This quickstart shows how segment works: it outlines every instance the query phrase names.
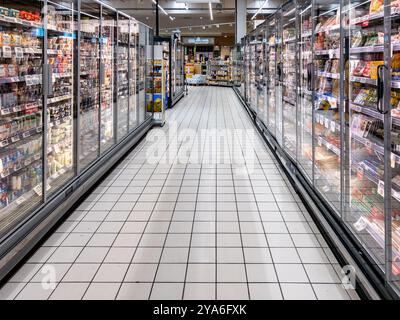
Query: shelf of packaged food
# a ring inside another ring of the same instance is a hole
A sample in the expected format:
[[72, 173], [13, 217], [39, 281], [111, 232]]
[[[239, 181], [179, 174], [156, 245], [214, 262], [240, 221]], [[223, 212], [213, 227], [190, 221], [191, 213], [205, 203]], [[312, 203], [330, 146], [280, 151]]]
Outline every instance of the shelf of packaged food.
[[47, 52], [48, 55], [57, 55], [59, 56], [72, 55], [72, 51], [71, 50], [63, 49], [61, 50], [57, 49], [48, 49]]
[[325, 100], [330, 103], [331, 107], [336, 108], [337, 108], [339, 101], [339, 99], [338, 98], [317, 92], [315, 92], [316, 99], [317, 98], [323, 100]]
[[50, 122], [49, 125], [50, 128], [56, 126], [69, 122], [72, 118], [72, 116], [66, 116], [64, 117]]
[[[366, 14], [360, 17], [353, 19], [349, 20], [351, 21], [351, 25], [364, 24], [366, 25], [364, 26], [368, 26], [368, 24], [367, 22], [379, 19], [383, 19], [384, 18], [384, 14], [383, 10], [380, 12], [370, 14]], [[396, 8], [392, 7], [391, 10], [391, 17], [392, 19], [400, 17], [400, 8]]]
[[338, 49], [327, 49], [323, 50], [314, 50], [314, 55], [328, 55], [332, 57], [334, 56], [338, 56], [340, 52], [340, 50]]
[[9, 145], [17, 142], [21, 140], [39, 133], [42, 132], [42, 127], [36, 127], [38, 128], [33, 128], [23, 132], [18, 133], [1, 141], [0, 142], [0, 147], [5, 147]]
[[40, 84], [41, 82], [41, 75], [25, 75], [27, 76], [22, 76], [8, 77], [0, 78], [0, 84], [14, 83], [21, 82], [26, 82], [28, 86], [29, 85], [33, 85]]
[[340, 74], [338, 73], [331, 73], [323, 71], [316, 71], [316, 75], [322, 77], [330, 78], [335, 79], [340, 79]]
[[0, 14], [0, 20], [1, 22], [5, 22], [22, 25], [22, 26], [39, 28], [43, 28], [43, 24], [39, 22], [33, 21], [24, 20], [19, 18], [13, 17], [5, 16], [2, 14]]
[[283, 96], [283, 101], [293, 106], [297, 105], [296, 104], [296, 101], [290, 98]]
[[374, 46], [370, 46], [356, 47], [350, 48], [350, 52], [351, 54], [356, 53], [364, 53], [379, 52], [383, 52], [384, 48], [384, 46], [382, 45], [376, 45]]
[[52, 74], [55, 79], [66, 78], [72, 77], [72, 73], [54, 73]]
[[293, 38], [284, 39], [283, 42], [284, 43], [288, 43], [295, 42], [297, 38], [295, 37], [291, 37]]
[[325, 116], [317, 112], [315, 112], [315, 121], [326, 128], [333, 132], [338, 131], [340, 131], [340, 123]]
[[334, 153], [338, 156], [340, 156], [340, 148], [331, 143], [324, 139], [326, 138], [319, 136], [316, 138], [318, 145], [323, 146], [325, 146], [328, 150], [333, 152]]
[[72, 99], [72, 98], [71, 94], [67, 94], [69, 95], [64, 95], [56, 97], [50, 98], [47, 99], [47, 103], [50, 104], [56, 103], [62, 101]]
[[337, 25], [323, 26], [315, 30], [315, 33], [326, 32], [335, 31], [339, 31], [340, 29], [340, 24], [335, 24]]
[[23, 111], [27, 111], [33, 109], [39, 108], [41, 106], [41, 102], [39, 100], [38, 102], [25, 104], [23, 105], [6, 108], [2, 108], [0, 111], [0, 115], [8, 115], [14, 113], [22, 112]]
[[23, 169], [32, 164], [32, 163], [41, 159], [41, 155], [40, 153], [35, 155], [29, 156], [21, 163], [17, 166], [13, 168], [7, 170], [3, 170], [0, 174], [0, 178], [4, 179], [12, 174], [16, 173], [22, 169]]
[[377, 80], [375, 79], [368, 78], [364, 77], [354, 76], [350, 76], [350, 81], [353, 82], [357, 82], [365, 84], [374, 85], [376, 86], [377, 84]]
[[[362, 106], [354, 103], [350, 103], [350, 108], [355, 111], [361, 113], [365, 114], [380, 120], [383, 121], [384, 117], [384, 115], [375, 110], [370, 107], [366, 106]], [[400, 123], [400, 119], [393, 118], [393, 121], [398, 123], [398, 126]]]
[[[383, 146], [371, 141], [371, 140], [367, 138], [361, 137], [358, 135], [353, 133], [351, 136], [353, 139], [362, 144], [368, 148], [379, 153], [379, 154], [384, 155], [384, 148]], [[392, 161], [393, 161], [398, 164], [400, 164], [400, 156], [392, 152], [391, 155]]]
[[313, 33], [312, 34], [312, 30], [306, 30], [308, 31], [304, 31], [301, 35], [302, 38], [311, 37]]

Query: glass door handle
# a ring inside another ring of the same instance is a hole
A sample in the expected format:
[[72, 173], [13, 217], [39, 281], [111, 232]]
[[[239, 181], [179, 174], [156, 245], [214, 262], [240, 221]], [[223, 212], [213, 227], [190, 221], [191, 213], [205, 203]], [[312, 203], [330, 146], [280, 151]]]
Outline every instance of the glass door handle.
[[53, 75], [52, 66], [49, 64], [44, 64], [43, 68], [44, 74], [44, 81], [43, 85], [44, 89], [44, 92], [46, 96], [50, 96], [53, 95]]
[[379, 65], [377, 69], [377, 76], [378, 74], [377, 81], [377, 111], [382, 114], [386, 114], [388, 112], [387, 110], [385, 111], [383, 106], [382, 105], [384, 102], [384, 69], [386, 69], [388, 68], [384, 65]]

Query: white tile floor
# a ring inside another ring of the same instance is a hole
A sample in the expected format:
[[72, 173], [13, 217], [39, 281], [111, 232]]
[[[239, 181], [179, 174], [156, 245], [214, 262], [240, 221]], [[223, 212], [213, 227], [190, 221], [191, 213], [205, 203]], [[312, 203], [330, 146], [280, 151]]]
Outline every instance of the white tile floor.
[[354, 291], [346, 291], [341, 285], [339, 266], [308, 213], [254, 128], [231, 88], [196, 87], [176, 106], [167, 112], [167, 124], [162, 128], [153, 129], [147, 136], [82, 203], [0, 290], [0, 299], [358, 299]]

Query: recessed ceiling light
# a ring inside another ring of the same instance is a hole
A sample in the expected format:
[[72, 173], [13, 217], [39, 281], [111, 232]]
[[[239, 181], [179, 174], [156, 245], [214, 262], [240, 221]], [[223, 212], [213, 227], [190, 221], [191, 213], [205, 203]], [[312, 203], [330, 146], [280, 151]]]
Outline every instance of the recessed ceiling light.
[[201, 27], [204, 29], [205, 29], [205, 26]]
[[204, 17], [200, 16], [200, 20], [204, 19], [202, 18]]
[[146, 20], [149, 20], [149, 17], [147, 15]]

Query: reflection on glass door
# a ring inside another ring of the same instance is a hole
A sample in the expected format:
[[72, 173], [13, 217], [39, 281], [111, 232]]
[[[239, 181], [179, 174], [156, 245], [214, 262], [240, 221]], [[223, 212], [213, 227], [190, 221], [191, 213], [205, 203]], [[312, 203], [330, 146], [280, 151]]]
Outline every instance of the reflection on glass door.
[[268, 63], [267, 70], [267, 97], [268, 101], [267, 105], [268, 111], [268, 127], [272, 134], [272, 135], [276, 136], [276, 74], [276, 29], [275, 18], [273, 17], [269, 20], [267, 20], [266, 30], [268, 43], [267, 52], [268, 59], [267, 62]]
[[312, 54], [312, 47], [313, 29], [311, 12], [312, 14], [312, 5], [310, 0], [305, 0], [299, 3], [299, 8], [298, 12], [300, 21], [299, 26], [300, 40], [298, 44], [299, 56], [299, 65], [300, 69], [299, 74], [299, 82], [300, 90], [298, 93], [298, 152], [297, 150], [298, 163], [310, 181], [312, 178], [313, 155], [312, 140], [312, 110], [313, 106], [312, 99], [313, 95]]
[[58, 188], [62, 186], [74, 175], [73, 152], [73, 61], [74, 40], [75, 38], [74, 22], [73, 1], [54, 1], [47, 6], [47, 58], [51, 76], [51, 88], [48, 93], [47, 100], [47, 181], [49, 194], [55, 192]]
[[340, 196], [341, 190], [341, 159], [340, 112], [340, 15], [340, 4], [338, 0], [327, 2], [318, 0], [315, 2], [314, 13], [314, 65], [313, 70], [315, 79], [314, 88], [314, 126], [313, 130], [314, 136], [314, 154], [315, 158], [314, 169], [314, 182], [316, 187], [326, 199], [339, 212], [341, 208]]
[[117, 92], [117, 124], [116, 122], [117, 139], [120, 140], [127, 134], [128, 128], [129, 88], [128, 80], [129, 66], [129, 25], [130, 19], [118, 13], [118, 32], [117, 37], [118, 41], [117, 46], [116, 66]]
[[297, 69], [296, 46], [297, 42], [296, 19], [296, 8], [294, 3], [284, 6], [282, 16], [282, 70], [283, 74], [282, 89], [282, 97], [283, 139], [283, 145], [285, 149], [292, 158], [296, 158], [296, 150], [297, 142], [296, 138], [297, 120], [297, 105], [296, 101], [297, 85]]
[[139, 25], [135, 20], [131, 19], [130, 24], [129, 58], [130, 60], [129, 66], [130, 70], [129, 77], [129, 129], [130, 131], [136, 128], [138, 124], [138, 114], [137, 101], [138, 95], [137, 88], [138, 60], [137, 52], [138, 36], [138, 31]]
[[100, 88], [100, 103], [101, 107], [100, 114], [100, 149], [101, 153], [109, 149], [114, 144], [114, 113], [113, 111], [114, 105], [114, 47], [115, 43], [114, 34], [116, 22], [115, 12], [102, 7], [102, 13], [100, 46], [101, 50], [100, 57], [101, 57], [100, 72], [101, 87]]
[[43, 160], [43, 96], [41, 79], [43, 60], [43, 17], [41, 13], [42, 1], [33, 1], [7, 0], [1, 2], [0, 13], [1, 52], [0, 59], [0, 197], [0, 238], [42, 202]]
[[256, 75], [256, 61], [257, 39], [254, 32], [250, 35], [250, 59], [249, 70], [250, 90], [249, 94], [250, 102], [250, 106], [253, 111], [257, 112], [257, 96]]
[[95, 5], [89, 0], [81, 3], [80, 45], [79, 44], [80, 56], [80, 110], [79, 133], [79, 155], [80, 169], [82, 170], [95, 160], [99, 155], [99, 68], [100, 64], [99, 47], [99, 41], [100, 21], [99, 17], [100, 11], [100, 5]]
[[247, 36], [245, 42], [244, 61], [244, 67], [245, 73], [244, 71], [245, 83], [245, 95], [246, 103], [250, 105], [250, 43], [249, 36]]

